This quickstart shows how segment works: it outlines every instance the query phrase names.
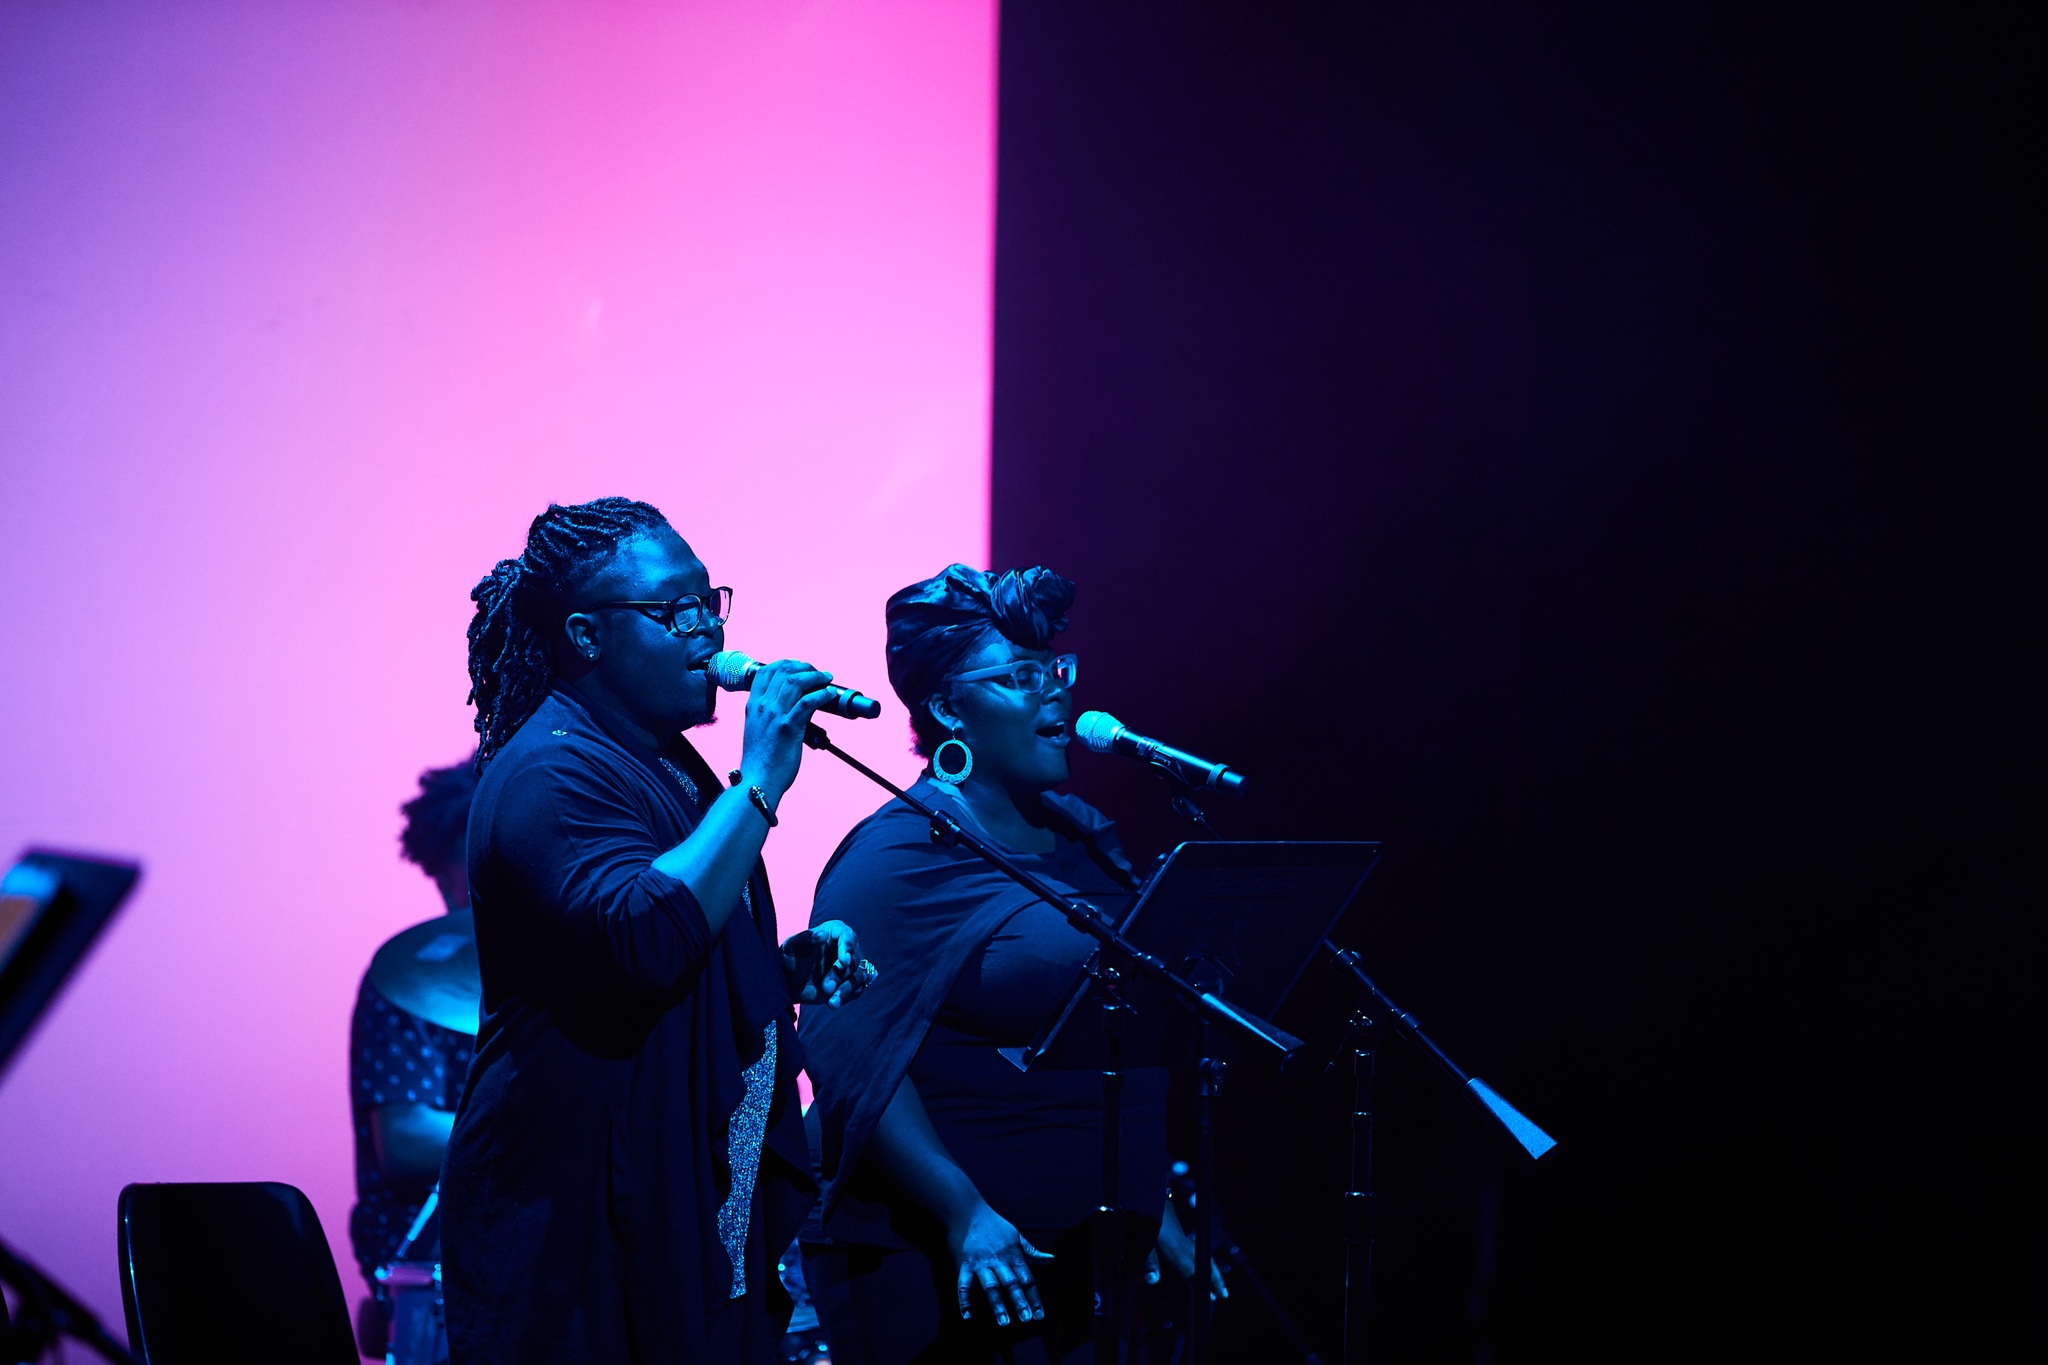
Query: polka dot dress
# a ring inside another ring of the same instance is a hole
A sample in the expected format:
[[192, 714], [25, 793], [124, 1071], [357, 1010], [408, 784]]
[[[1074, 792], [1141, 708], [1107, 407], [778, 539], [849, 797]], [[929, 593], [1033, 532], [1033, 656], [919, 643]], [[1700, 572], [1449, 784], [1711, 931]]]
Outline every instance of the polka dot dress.
[[388, 1180], [378, 1169], [368, 1120], [371, 1109], [388, 1104], [422, 1104], [451, 1113], [456, 1107], [474, 1046], [473, 1037], [435, 1025], [395, 1006], [372, 986], [366, 973], [361, 985], [351, 1025], [350, 1082], [355, 1138], [358, 1202], [350, 1218], [350, 1240], [367, 1282], [376, 1266], [388, 1262], [433, 1186], [433, 1181]]

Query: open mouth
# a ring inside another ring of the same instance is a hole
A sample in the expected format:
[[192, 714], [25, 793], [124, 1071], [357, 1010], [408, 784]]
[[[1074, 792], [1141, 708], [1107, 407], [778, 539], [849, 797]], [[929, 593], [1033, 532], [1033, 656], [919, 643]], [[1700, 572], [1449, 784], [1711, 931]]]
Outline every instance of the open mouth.
[[1072, 736], [1067, 723], [1062, 720], [1037, 727], [1037, 733], [1040, 738], [1063, 747], [1071, 742]]
[[714, 708], [717, 704], [717, 694], [719, 690], [716, 680], [710, 672], [710, 659], [708, 658], [687, 662], [684, 666], [685, 673], [702, 684], [707, 694], [707, 705]]

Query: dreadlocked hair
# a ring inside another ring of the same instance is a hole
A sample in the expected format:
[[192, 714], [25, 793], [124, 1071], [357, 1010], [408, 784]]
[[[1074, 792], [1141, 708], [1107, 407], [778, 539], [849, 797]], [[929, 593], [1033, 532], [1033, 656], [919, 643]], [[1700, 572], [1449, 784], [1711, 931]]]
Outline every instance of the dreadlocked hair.
[[552, 504], [530, 524], [525, 549], [517, 558], [501, 560], [470, 594], [477, 607], [468, 631], [469, 702], [476, 707], [474, 726], [480, 738], [475, 764], [479, 772], [541, 704], [555, 681], [550, 644], [567, 598], [625, 542], [668, 524], [662, 514], [648, 503], [616, 496], [569, 506]]

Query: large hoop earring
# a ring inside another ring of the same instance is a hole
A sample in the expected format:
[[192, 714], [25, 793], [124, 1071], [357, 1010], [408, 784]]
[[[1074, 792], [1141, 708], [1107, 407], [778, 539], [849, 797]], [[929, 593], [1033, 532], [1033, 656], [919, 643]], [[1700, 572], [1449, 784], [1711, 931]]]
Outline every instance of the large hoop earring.
[[[948, 785], [957, 785], [968, 777], [973, 768], [973, 756], [968, 744], [957, 738], [948, 738], [934, 751], [931, 761], [934, 780]], [[948, 748], [957, 748], [961, 755], [960, 765], [957, 772], [947, 772], [943, 759]]]

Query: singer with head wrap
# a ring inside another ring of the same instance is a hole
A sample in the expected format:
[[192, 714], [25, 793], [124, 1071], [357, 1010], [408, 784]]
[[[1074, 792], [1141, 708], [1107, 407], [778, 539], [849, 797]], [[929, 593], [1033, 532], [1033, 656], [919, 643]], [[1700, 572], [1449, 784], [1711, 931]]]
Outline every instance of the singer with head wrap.
[[[1094, 943], [1053, 910], [966, 850], [934, 844], [925, 819], [893, 800], [856, 827], [841, 844], [818, 884], [813, 920], [844, 919], [888, 969], [856, 1009], [805, 1013], [802, 1030], [817, 1098], [827, 1192], [804, 1236], [804, 1268], [837, 1363], [863, 1365], [916, 1361], [1079, 1361], [1091, 1358], [1090, 1220], [1100, 1189], [1101, 1083], [1093, 1071], [1020, 1072], [996, 1050], [1025, 1044], [1075, 983]], [[1136, 881], [1109, 821], [1083, 801], [1050, 790], [1066, 779], [1075, 660], [1052, 649], [1075, 594], [1074, 584], [1043, 568], [988, 574], [960, 565], [893, 595], [887, 606], [889, 679], [911, 715], [916, 750], [930, 765], [911, 791], [1006, 849], [1026, 867], [1116, 917], [1127, 905]], [[1120, 1184], [1131, 1272], [1140, 1269], [1165, 1209], [1165, 1071], [1136, 1068], [1125, 1073]], [[1187, 1248], [1176, 1223], [1166, 1234], [1177, 1265]]]
[[483, 989], [482, 1021], [442, 1170], [443, 1278], [453, 1363], [777, 1361], [780, 1332], [766, 1300], [782, 1288], [771, 1268], [811, 1202], [810, 1163], [796, 1101], [792, 1000], [836, 1003], [860, 988], [858, 943], [846, 925], [824, 922], [780, 945], [760, 851], [799, 765], [803, 727], [825, 697], [828, 674], [791, 660], [763, 666], [749, 689], [740, 769], [720, 783], [682, 733], [713, 718], [716, 693], [704, 666], [721, 644], [732, 598], [654, 507], [610, 497], [536, 516], [520, 556], [502, 561], [475, 589], [470, 660], [482, 772], [468, 823], [468, 874]]

